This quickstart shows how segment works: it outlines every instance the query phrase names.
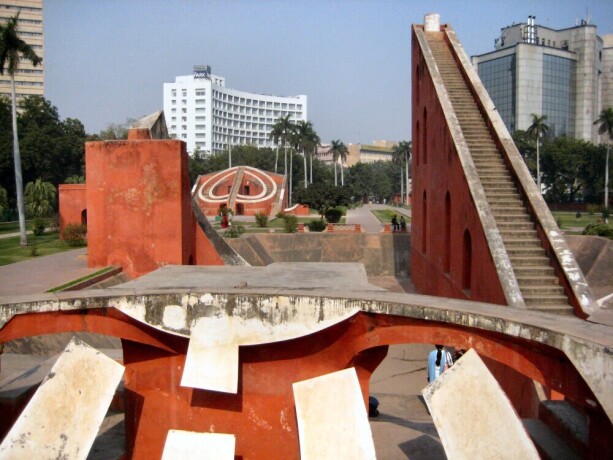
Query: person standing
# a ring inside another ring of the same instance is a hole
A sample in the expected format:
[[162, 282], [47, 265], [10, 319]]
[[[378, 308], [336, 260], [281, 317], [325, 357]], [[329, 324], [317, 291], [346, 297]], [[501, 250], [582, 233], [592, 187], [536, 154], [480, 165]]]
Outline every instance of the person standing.
[[431, 383], [453, 364], [452, 358], [450, 353], [444, 349], [443, 345], [435, 345], [435, 349], [430, 352], [428, 356], [428, 374], [427, 378], [429, 383]]
[[400, 230], [403, 232], [407, 231], [406, 230], [406, 221], [403, 215], [402, 217], [401, 215], [400, 220]]
[[392, 226], [392, 231], [395, 232], [398, 230], [398, 222], [397, 217], [398, 216], [394, 215], [391, 220]]

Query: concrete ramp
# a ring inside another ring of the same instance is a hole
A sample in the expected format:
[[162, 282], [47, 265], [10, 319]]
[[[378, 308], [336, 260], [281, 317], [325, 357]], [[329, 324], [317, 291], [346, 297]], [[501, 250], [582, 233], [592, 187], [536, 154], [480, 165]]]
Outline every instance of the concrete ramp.
[[0, 459], [86, 459], [124, 371], [123, 366], [75, 338], [67, 346], [0, 446]]
[[471, 460], [478, 458], [487, 459], [531, 459], [538, 460], [540, 457], [522, 423], [502, 389], [476, 352], [471, 349], [448, 370], [422, 391], [436, 426], [446, 453], [450, 460], [462, 459]]

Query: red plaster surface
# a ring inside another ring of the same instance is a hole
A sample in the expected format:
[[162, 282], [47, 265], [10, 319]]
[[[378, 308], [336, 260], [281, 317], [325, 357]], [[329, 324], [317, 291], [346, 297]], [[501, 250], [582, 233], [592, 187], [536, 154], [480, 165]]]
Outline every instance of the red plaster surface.
[[[473, 201], [439, 101], [416, 38], [413, 36], [412, 45], [412, 117], [413, 123], [412, 202], [412, 234], [411, 265], [412, 281], [418, 291], [422, 294], [473, 300], [506, 305], [504, 293]], [[463, 251], [463, 236], [466, 229], [471, 235], [472, 249], [471, 290], [462, 289]], [[449, 192], [451, 207], [451, 217], [449, 251], [449, 271], [445, 270], [446, 241], [444, 235], [445, 209], [445, 197]], [[426, 193], [426, 212], [424, 213], [423, 197]], [[426, 233], [424, 250], [422, 245], [424, 229]]]
[[83, 224], [82, 219], [83, 213], [86, 209], [86, 184], [59, 184], [59, 212], [60, 234], [60, 239], [64, 229], [70, 224]]
[[177, 140], [129, 140], [125, 141], [91, 142], [86, 143], [87, 198], [88, 220], [88, 266], [93, 267], [111, 265], [120, 265], [128, 275], [135, 278], [167, 264], [188, 264], [193, 251], [193, 228], [185, 144]]

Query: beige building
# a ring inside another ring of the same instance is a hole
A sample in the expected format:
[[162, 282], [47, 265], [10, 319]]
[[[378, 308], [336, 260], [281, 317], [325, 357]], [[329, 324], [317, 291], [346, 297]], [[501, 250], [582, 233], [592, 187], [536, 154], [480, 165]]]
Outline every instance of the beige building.
[[378, 161], [392, 161], [393, 155], [393, 148], [399, 143], [395, 141], [377, 140], [370, 145], [362, 144], [348, 144], [348, 153], [346, 165], [351, 166], [359, 162], [366, 163], [372, 163]]
[[[35, 67], [26, 59], [22, 59], [18, 70], [15, 76], [17, 98], [32, 95], [39, 95], [44, 96], [44, 40], [43, 17], [43, 0], [0, 0], [0, 23], [5, 23], [7, 19], [14, 16], [19, 12], [18, 26], [21, 38], [30, 45], [39, 57], [43, 58], [43, 62]], [[10, 78], [5, 69], [4, 75], [0, 75], [0, 96], [11, 97], [11, 89]]]

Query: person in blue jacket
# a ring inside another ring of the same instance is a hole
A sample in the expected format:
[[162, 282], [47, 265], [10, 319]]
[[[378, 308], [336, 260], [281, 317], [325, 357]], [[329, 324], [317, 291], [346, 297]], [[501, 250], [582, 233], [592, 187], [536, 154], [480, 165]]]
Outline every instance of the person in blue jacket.
[[439, 376], [448, 368], [453, 364], [451, 356], [449, 352], [444, 349], [443, 345], [435, 345], [435, 349], [430, 352], [428, 356], [428, 382], [431, 383]]

